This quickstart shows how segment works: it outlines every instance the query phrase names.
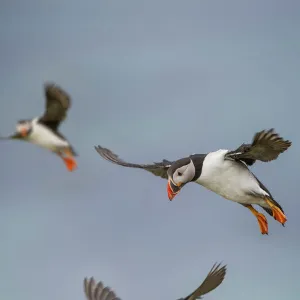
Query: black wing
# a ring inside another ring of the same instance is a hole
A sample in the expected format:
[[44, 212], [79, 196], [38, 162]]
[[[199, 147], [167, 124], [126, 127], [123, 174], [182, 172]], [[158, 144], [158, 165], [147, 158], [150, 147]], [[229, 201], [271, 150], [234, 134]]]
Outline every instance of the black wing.
[[71, 99], [69, 95], [60, 87], [52, 83], [46, 83], [44, 87], [46, 100], [46, 106], [44, 115], [40, 118], [39, 122], [44, 124], [52, 129], [56, 131], [62, 121], [64, 121], [67, 115], [67, 111], [71, 106]]
[[253, 139], [252, 144], [242, 144], [240, 147], [233, 151], [229, 152], [225, 155], [225, 158], [233, 159], [242, 161], [249, 165], [253, 165], [256, 160], [267, 162], [277, 159], [278, 156], [289, 148], [293, 144], [289, 140], [285, 140], [276, 133], [273, 128], [269, 130], [264, 130], [256, 133]]
[[93, 277], [89, 278], [85, 278], [84, 281], [84, 292], [87, 299], [88, 300], [120, 300], [116, 295], [114, 291], [113, 291], [108, 287], [104, 287], [103, 283], [101, 281], [97, 283], [95, 281]]
[[221, 263], [216, 266], [216, 264], [214, 264], [212, 268], [203, 282], [195, 291], [183, 299], [184, 300], [189, 300], [202, 299], [201, 295], [202, 296], [217, 288], [223, 281], [225, 277], [226, 273], [226, 265], [220, 268]]
[[173, 163], [167, 160], [163, 160], [162, 162], [150, 164], [136, 164], [127, 162], [121, 159], [114, 153], [110, 150], [106, 148], [100, 147], [102, 146], [95, 146], [96, 151], [100, 154], [100, 156], [109, 161], [115, 164], [126, 167], [137, 168], [146, 170], [150, 172], [156, 176], [166, 179], [168, 178], [167, 171], [170, 166]]

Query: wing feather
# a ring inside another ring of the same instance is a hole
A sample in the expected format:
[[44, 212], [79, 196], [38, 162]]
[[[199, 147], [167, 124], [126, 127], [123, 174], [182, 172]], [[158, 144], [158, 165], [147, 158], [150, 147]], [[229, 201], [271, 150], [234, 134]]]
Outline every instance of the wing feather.
[[225, 277], [226, 273], [226, 265], [220, 268], [221, 264], [216, 265], [215, 263], [212, 268], [203, 282], [195, 291], [183, 299], [186, 300], [190, 300], [201, 299], [201, 295], [202, 296], [217, 288], [223, 281]]
[[156, 176], [166, 179], [168, 178], [167, 171], [170, 166], [171, 166], [172, 162], [164, 159], [162, 162], [155, 162], [152, 164], [138, 164], [127, 162], [121, 159], [114, 153], [110, 150], [106, 148], [99, 146], [95, 146], [95, 150], [98, 152], [101, 157], [110, 162], [124, 167], [136, 168], [143, 169], [150, 172]]
[[104, 285], [101, 281], [97, 283], [96, 282], [93, 277], [89, 278], [84, 278], [84, 292], [87, 300], [120, 300], [116, 295], [114, 291], [111, 290], [108, 286], [104, 287]]
[[114, 291], [110, 290], [110, 291], [107, 296], [105, 300], [113, 300], [117, 297]]
[[231, 159], [240, 160], [245, 162], [246, 164], [251, 165], [257, 160], [264, 162], [268, 162], [276, 159], [279, 155], [287, 150], [292, 144], [292, 142], [288, 140], [285, 140], [276, 133], [273, 128], [269, 130], [263, 130], [255, 134], [253, 138], [252, 144], [243, 144], [235, 150], [227, 153], [225, 157]]
[[102, 291], [101, 294], [98, 295], [98, 298], [94, 299], [97, 300], [106, 300], [106, 298], [110, 291], [110, 288], [109, 287], [105, 287]]
[[45, 113], [39, 121], [56, 131], [62, 121], [64, 121], [67, 115], [67, 112], [71, 106], [71, 99], [69, 95], [62, 88], [57, 85], [53, 83], [46, 83], [44, 86], [46, 102]]
[[96, 300], [100, 299], [101, 296], [103, 291], [104, 291], [105, 288], [102, 282], [98, 282], [96, 286], [95, 287], [93, 294], [95, 299]]

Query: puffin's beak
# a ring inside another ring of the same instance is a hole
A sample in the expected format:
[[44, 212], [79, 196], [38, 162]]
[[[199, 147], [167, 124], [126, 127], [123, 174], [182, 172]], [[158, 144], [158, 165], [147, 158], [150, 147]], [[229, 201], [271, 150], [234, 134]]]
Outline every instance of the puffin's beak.
[[20, 135], [23, 137], [26, 137], [28, 134], [28, 130], [24, 128], [23, 127], [20, 131]]
[[167, 189], [168, 197], [171, 202], [175, 196], [179, 193], [181, 188], [180, 189], [181, 183], [177, 184], [179, 185], [175, 185], [170, 179], [168, 180]]

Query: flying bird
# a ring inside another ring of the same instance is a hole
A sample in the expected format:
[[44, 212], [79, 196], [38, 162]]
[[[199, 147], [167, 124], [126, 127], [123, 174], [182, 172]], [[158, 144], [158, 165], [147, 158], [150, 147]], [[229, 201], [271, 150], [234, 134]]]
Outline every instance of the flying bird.
[[[218, 265], [214, 264], [214, 265], [210, 271], [207, 276], [198, 288], [189, 295], [183, 298], [177, 300], [188, 300], [203, 299], [202, 296], [217, 288], [223, 281], [225, 277], [226, 273], [226, 265], [221, 267], [218, 263]], [[113, 291], [108, 287], [104, 287], [104, 285], [101, 281], [96, 283], [93, 277], [89, 278], [84, 278], [84, 292], [87, 300], [121, 300], [116, 295], [114, 291]]]
[[216, 151], [205, 154], [194, 154], [184, 158], [175, 161], [163, 160], [159, 162], [151, 164], [137, 164], [129, 163], [121, 159], [109, 149], [99, 146], [95, 147], [96, 151], [105, 159], [115, 164], [127, 167], [143, 169], [150, 172], [155, 175], [168, 180], [167, 187], [168, 197], [170, 201], [177, 195], [184, 185], [190, 182], [195, 182], [229, 200], [239, 203], [250, 210], [257, 219], [260, 230], [262, 234], [268, 234], [268, 223], [264, 214], [258, 212], [252, 205], [258, 205], [262, 208], [277, 221], [284, 225], [287, 219], [282, 208], [278, 202], [276, 202], [271, 194], [258, 178], [250, 171], [248, 167], [253, 165], [257, 160], [264, 162], [268, 162], [274, 160], [291, 146], [291, 142], [282, 138], [273, 129], [257, 132], [254, 136], [251, 144], [243, 144], [233, 151], [221, 149]]
[[45, 111], [43, 116], [31, 119], [21, 120], [17, 122], [16, 131], [13, 135], [6, 137], [1, 137], [0, 140], [17, 140], [26, 141], [47, 149], [61, 157], [69, 171], [73, 171], [77, 166], [75, 158], [77, 154], [71, 145], [63, 135], [58, 130], [59, 126], [67, 118], [67, 113], [71, 106], [71, 98], [62, 88], [53, 83], [45, 83], [44, 88], [46, 103]]

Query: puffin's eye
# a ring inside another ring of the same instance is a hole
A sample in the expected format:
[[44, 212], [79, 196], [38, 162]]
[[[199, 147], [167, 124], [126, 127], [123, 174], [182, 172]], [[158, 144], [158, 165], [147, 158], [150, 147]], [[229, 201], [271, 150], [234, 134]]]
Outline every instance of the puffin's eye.
[[182, 176], [182, 173], [180, 172], [178, 172], [178, 176]]

